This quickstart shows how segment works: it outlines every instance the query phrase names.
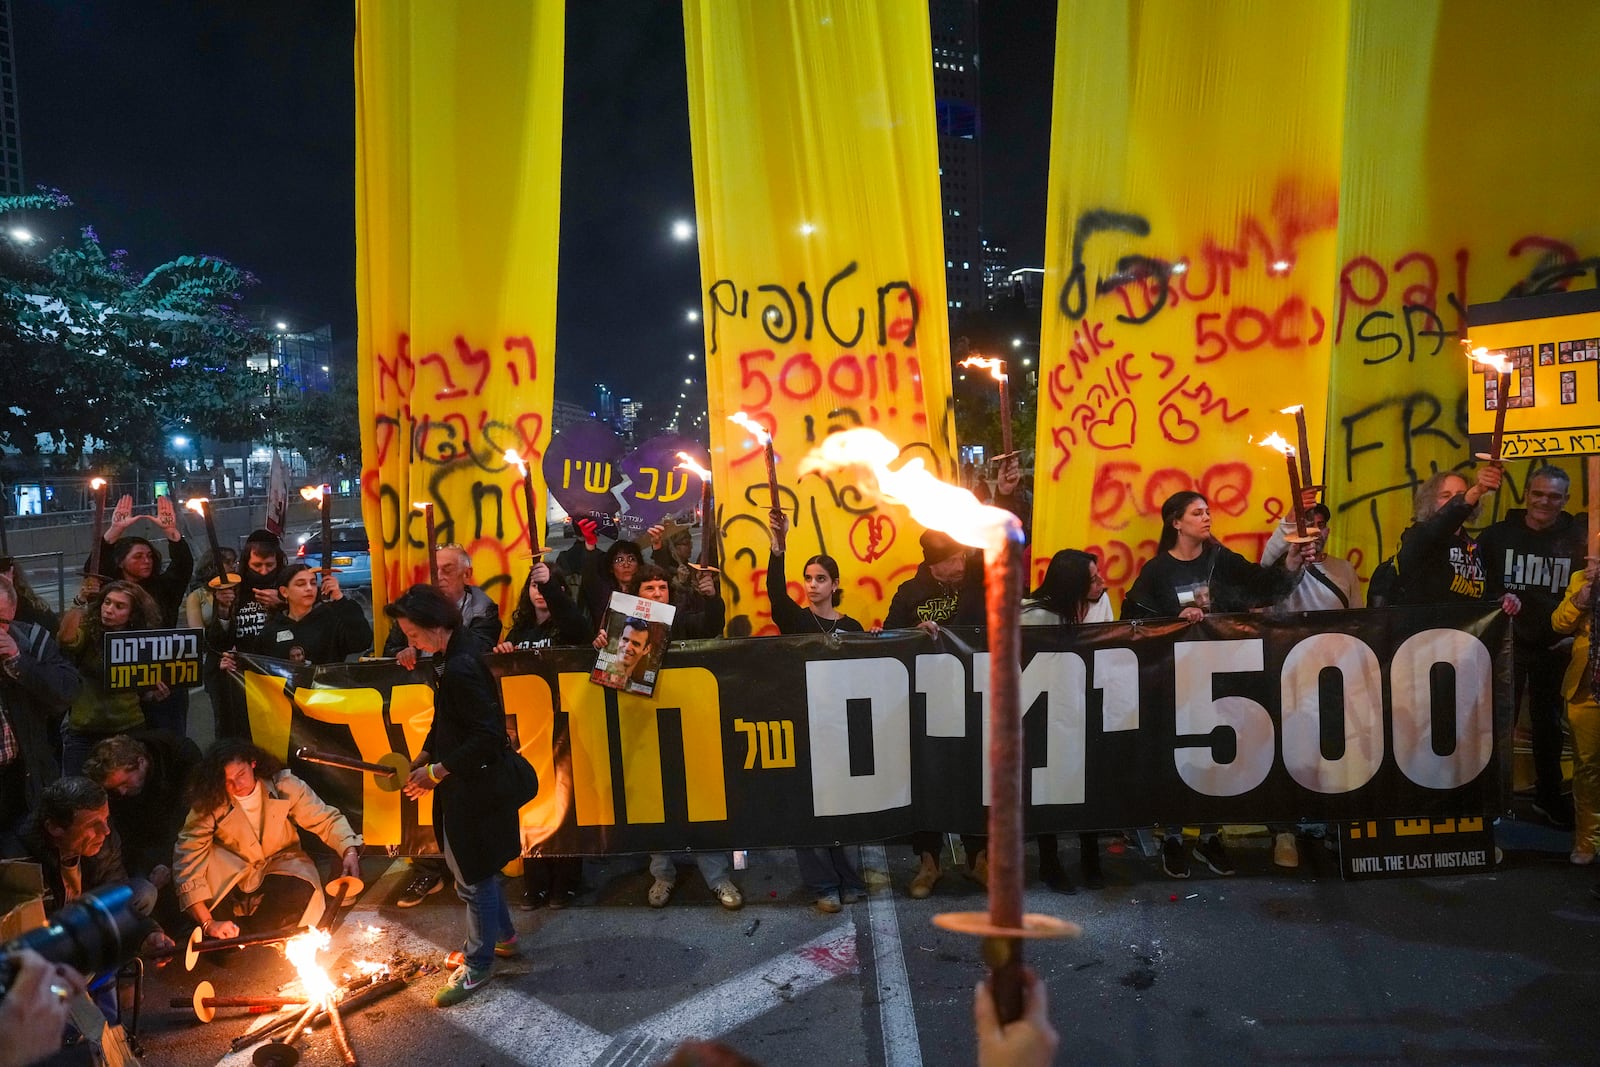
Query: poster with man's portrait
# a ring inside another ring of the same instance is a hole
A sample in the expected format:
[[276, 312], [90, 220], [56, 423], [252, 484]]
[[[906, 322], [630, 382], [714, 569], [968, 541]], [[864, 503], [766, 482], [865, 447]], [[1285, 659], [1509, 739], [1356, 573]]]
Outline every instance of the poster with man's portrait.
[[591, 681], [603, 686], [638, 695], [652, 696], [667, 645], [676, 608], [671, 605], [618, 592], [612, 594], [602, 631], [605, 641], [591, 675]]

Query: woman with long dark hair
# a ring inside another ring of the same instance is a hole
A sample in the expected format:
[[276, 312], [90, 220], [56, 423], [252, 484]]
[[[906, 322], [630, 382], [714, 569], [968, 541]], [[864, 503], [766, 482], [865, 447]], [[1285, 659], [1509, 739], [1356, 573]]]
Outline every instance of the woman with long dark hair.
[[463, 624], [459, 609], [435, 587], [418, 583], [383, 609], [405, 633], [409, 646], [431, 656], [436, 685], [432, 722], [403, 791], [414, 799], [432, 791], [435, 835], [467, 911], [466, 939], [447, 984], [434, 995], [437, 1007], [462, 1002], [490, 978], [495, 956], [509, 957], [518, 954], [517, 937], [499, 878], [499, 870], [521, 854], [518, 807], [495, 797], [496, 767], [509, 749], [504, 715], [498, 687], [482, 658], [487, 649]]
[[[1041, 583], [1022, 604], [1021, 623], [1025, 626], [1068, 626], [1113, 620], [1105, 583], [1100, 576], [1096, 556], [1081, 550], [1065, 548], [1052, 556]], [[1076, 892], [1071, 879], [1060, 863], [1057, 834], [1047, 833], [1034, 836], [1040, 851], [1040, 877], [1050, 888], [1063, 893]], [[1086, 888], [1099, 889], [1104, 885], [1098, 851], [1099, 833], [1084, 832], [1079, 834], [1081, 874]]]
[[187, 794], [189, 810], [174, 850], [174, 874], [179, 904], [201, 928], [203, 938], [220, 939], [239, 936], [242, 928], [253, 932], [318, 923], [325, 908], [318, 869], [300, 845], [300, 830], [311, 832], [342, 857], [342, 874], [358, 877], [362, 840], [339, 810], [323, 802], [312, 789], [271, 754], [245, 740], [225, 739], [214, 742], [192, 771]]
[[77, 668], [83, 681], [68, 711], [62, 738], [64, 774], [78, 775], [95, 744], [108, 737], [145, 727], [147, 708], [171, 695], [171, 689], [163, 683], [144, 690], [112, 689], [107, 678], [103, 656], [104, 636], [109, 632], [160, 628], [159, 608], [148, 593], [134, 583], [119, 580], [108, 583], [91, 597], [80, 620], [64, 629], [61, 640], [63, 652]]
[[[837, 611], [842, 598], [839, 566], [831, 556], [819, 554], [809, 557], [802, 570], [807, 606], [801, 607], [788, 594], [785, 572], [786, 539], [790, 521], [785, 513], [773, 512], [769, 519], [771, 542], [767, 574], [767, 588], [773, 620], [783, 635], [862, 633], [865, 628], [856, 620]], [[842, 845], [822, 847], [795, 848], [795, 856], [803, 879], [814, 896], [816, 909], [825, 913], [839, 912], [843, 905], [864, 900], [868, 887]]]
[[[1163, 527], [1155, 557], [1146, 563], [1124, 599], [1122, 618], [1176, 617], [1195, 623], [1211, 612], [1241, 611], [1273, 602], [1291, 593], [1301, 578], [1303, 551], [1296, 545], [1282, 557], [1282, 567], [1261, 567], [1220, 544], [1212, 535], [1209, 503], [1203, 494], [1184, 490], [1169, 496], [1160, 509]], [[1201, 837], [1192, 854], [1218, 875], [1230, 875], [1235, 872], [1214, 826], [1201, 827]], [[1182, 826], [1169, 826], [1162, 847], [1162, 867], [1169, 878], [1189, 877], [1188, 856], [1183, 849]]]

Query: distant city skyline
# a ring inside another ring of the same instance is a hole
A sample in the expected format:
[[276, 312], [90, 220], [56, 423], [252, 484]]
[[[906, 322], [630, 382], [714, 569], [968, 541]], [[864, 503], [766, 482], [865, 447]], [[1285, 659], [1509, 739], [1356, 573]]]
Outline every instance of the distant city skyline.
[[[93, 224], [107, 248], [128, 248], [133, 264], [146, 269], [179, 254], [220, 254], [261, 278], [250, 299], [292, 315], [294, 331], [332, 327], [332, 361], [353, 361], [356, 323], [354, 296], [354, 5], [300, 0], [228, 8], [193, 0], [136, 6], [93, 0], [79, 4], [17, 4], [12, 11], [21, 156], [29, 187], [50, 186], [74, 198], [70, 233], [43, 233], [45, 240], [74, 237], [77, 226]], [[620, 392], [668, 406], [681, 388], [684, 353], [702, 351], [703, 331], [684, 314], [701, 303], [694, 242], [673, 239], [672, 223], [694, 215], [681, 11], [676, 4], [613, 1], [576, 6], [568, 12], [562, 225], [557, 322], [557, 392], [565, 400], [590, 407], [596, 373]], [[1054, 4], [978, 5], [983, 235], [1006, 246], [1012, 265], [1042, 262]], [[962, 255], [981, 285], [981, 252]], [[616, 315], [617, 294], [626, 294], [629, 316]]]

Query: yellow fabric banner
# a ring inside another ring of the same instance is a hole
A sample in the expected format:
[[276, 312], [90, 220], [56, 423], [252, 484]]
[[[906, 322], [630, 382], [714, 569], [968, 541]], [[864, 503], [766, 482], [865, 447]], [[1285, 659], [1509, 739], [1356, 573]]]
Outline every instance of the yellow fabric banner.
[[[1353, 561], [1364, 579], [1395, 547], [1411, 516], [1414, 488], [1437, 470], [1469, 465], [1465, 399], [1469, 367], [1457, 342], [1466, 306], [1510, 296], [1600, 286], [1600, 213], [1594, 206], [1600, 155], [1600, 72], [1593, 53], [1600, 38], [1600, 6], [1544, 0], [1509, 5], [1483, 0], [1395, 4], [1373, 0], [1352, 6], [1338, 278], [1330, 321], [1335, 346], [1331, 404], [1330, 501], [1334, 508], [1333, 548]], [[1510, 463], [1503, 489], [1487, 502], [1479, 522], [1485, 524], [1520, 504], [1533, 460]], [[1574, 475], [1571, 511], [1583, 505], [1584, 480], [1575, 461], [1560, 463]], [[1579, 387], [1591, 389], [1592, 372], [1583, 373]], [[1523, 425], [1513, 410], [1507, 428]]]
[[878, 429], [947, 478], [955, 478], [939, 179], [928, 11], [924, 0], [799, 0], [779, 5], [740, 0], [685, 0], [686, 45], [705, 328], [711, 450], [731, 633], [745, 616], [755, 634], [774, 632], [766, 592], [769, 496], [761, 445], [727, 417], [743, 410], [775, 435], [780, 504], [791, 517], [788, 576], [797, 597], [803, 560], [818, 552], [836, 556], [843, 572], [843, 611], [869, 626], [883, 617], [894, 590], [921, 562], [917, 528], [900, 508], [863, 505], [852, 486], [796, 477], [798, 462], [830, 430], [863, 425]]
[[1334, 282], [1346, 14], [1344, 5], [1245, 1], [1188, 4], [1063, 0], [1059, 3], [1035, 478], [1033, 577], [1040, 578], [1052, 552], [1085, 547], [1102, 558], [1102, 573], [1114, 590], [1124, 590], [1156, 548], [1162, 503], [1172, 492], [1195, 489], [1209, 498], [1216, 537], [1249, 558], [1255, 558], [1290, 496], [1285, 459], [1258, 444], [1274, 430], [1296, 444], [1295, 421], [1278, 410], [1299, 403], [1310, 416], [1312, 478], [1320, 478], [1330, 332], [1327, 299]]
[[372, 542], [374, 603], [384, 603], [410, 584], [428, 579], [425, 519], [412, 503], [432, 503], [438, 542], [463, 544], [474, 559], [474, 581], [490, 592], [507, 620], [529, 565], [529, 518], [519, 471], [503, 457], [512, 448], [533, 468], [535, 529], [543, 530], [545, 492], [538, 466], [549, 439], [553, 387], [565, 7], [559, 0], [492, 0], [407, 4], [358, 0], [356, 51], [357, 107], [357, 286], [363, 458], [363, 511]]

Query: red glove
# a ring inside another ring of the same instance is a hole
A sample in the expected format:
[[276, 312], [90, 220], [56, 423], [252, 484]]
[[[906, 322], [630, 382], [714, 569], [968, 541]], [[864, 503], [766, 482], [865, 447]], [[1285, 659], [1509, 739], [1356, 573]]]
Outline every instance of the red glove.
[[575, 526], [586, 545], [591, 550], [596, 548], [598, 537], [598, 524], [594, 519], [576, 519]]

